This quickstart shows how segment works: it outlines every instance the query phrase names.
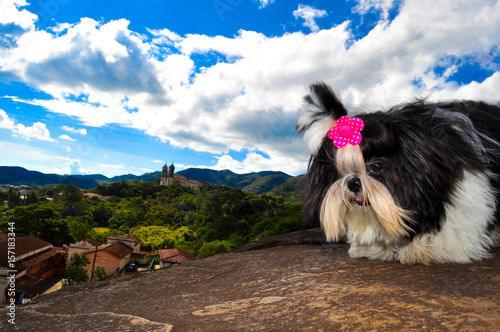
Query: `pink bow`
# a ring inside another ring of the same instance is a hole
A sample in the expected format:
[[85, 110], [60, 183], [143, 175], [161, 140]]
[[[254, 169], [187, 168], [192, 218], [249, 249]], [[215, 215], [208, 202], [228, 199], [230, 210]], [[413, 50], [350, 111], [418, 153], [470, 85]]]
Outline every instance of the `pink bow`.
[[361, 119], [357, 118], [352, 119], [347, 115], [337, 119], [336, 126], [331, 129], [328, 134], [328, 138], [332, 140], [335, 147], [340, 148], [345, 147], [348, 143], [354, 146], [360, 144], [362, 137], [360, 132], [364, 127], [364, 123]]

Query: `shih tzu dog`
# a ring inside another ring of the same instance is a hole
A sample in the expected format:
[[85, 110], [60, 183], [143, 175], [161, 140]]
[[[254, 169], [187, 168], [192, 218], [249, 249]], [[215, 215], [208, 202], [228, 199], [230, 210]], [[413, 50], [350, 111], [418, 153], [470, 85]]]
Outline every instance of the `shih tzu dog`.
[[327, 85], [320, 83], [311, 85], [311, 93], [304, 98], [304, 107], [296, 122], [297, 133], [302, 134], [311, 154], [308, 169], [308, 188], [304, 203], [303, 218], [311, 225], [321, 224], [328, 241], [346, 240], [350, 245], [349, 256], [385, 260], [396, 260], [402, 263], [466, 263], [489, 257], [489, 248], [500, 243], [500, 213], [499, 209], [500, 189], [500, 107], [479, 102], [465, 101], [445, 103], [429, 103], [422, 100], [394, 107], [387, 112], [364, 113], [351, 118], [346, 109]]

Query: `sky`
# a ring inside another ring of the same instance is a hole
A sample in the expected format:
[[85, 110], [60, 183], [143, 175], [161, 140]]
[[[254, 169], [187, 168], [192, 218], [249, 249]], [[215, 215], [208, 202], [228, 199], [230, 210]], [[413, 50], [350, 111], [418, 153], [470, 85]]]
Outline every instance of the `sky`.
[[164, 164], [174, 163], [177, 171], [191, 167], [231, 170], [238, 173], [272, 170], [299, 176], [307, 171], [308, 150], [295, 130], [295, 122], [310, 84], [321, 81], [330, 85], [352, 113], [380, 110], [421, 97], [434, 101], [469, 99], [500, 104], [500, 1], [486, 0], [340, 0], [336, 1], [254, 0], [85, 0], [0, 0], [0, 166], [20, 166], [45, 173], [72, 174], [137, 175], [160, 170]]

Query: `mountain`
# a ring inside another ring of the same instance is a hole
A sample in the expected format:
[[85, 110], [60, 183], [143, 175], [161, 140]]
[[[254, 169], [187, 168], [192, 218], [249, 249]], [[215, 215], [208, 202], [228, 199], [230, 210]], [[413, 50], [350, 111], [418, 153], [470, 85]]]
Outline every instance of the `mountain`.
[[[229, 170], [223, 170], [219, 171], [208, 169], [190, 168], [176, 173], [191, 179], [203, 183], [207, 182], [218, 185], [226, 185], [230, 187], [237, 188], [256, 194], [260, 194], [269, 193], [275, 196], [282, 196], [287, 199], [294, 201], [300, 201], [302, 194], [300, 193], [305, 187], [305, 181], [300, 177], [293, 177], [282, 172], [266, 171], [254, 173], [240, 174], [235, 173]], [[21, 167], [0, 166], [0, 184], [18, 185], [43, 186], [45, 185], [72, 184], [83, 189], [91, 189], [101, 184], [105, 185], [113, 182], [138, 180], [144, 182], [153, 182], [162, 175], [160, 171], [148, 173], [139, 176], [131, 174], [122, 175], [109, 178], [101, 174], [81, 175], [68, 175], [46, 174], [36, 171], [27, 170]]]
[[261, 194], [269, 192], [270, 190], [287, 182], [292, 176], [289, 175], [282, 172], [266, 171], [255, 173], [241, 174], [237, 174], [229, 170], [215, 171], [217, 170], [205, 169], [191, 168], [176, 173], [191, 179], [196, 180], [202, 183], [207, 182], [219, 185], [226, 185], [235, 188], [239, 188], [245, 191], [254, 193], [255, 194]]
[[25, 168], [13, 166], [0, 166], [0, 184], [18, 185], [41, 186], [47, 185], [72, 184], [82, 189], [88, 189], [96, 187], [99, 184], [93, 176], [97, 177], [99, 175], [74, 176], [51, 174], [47, 174], [36, 171], [30, 171], [25, 169]]
[[296, 177], [292, 177], [282, 184], [270, 190], [268, 194], [272, 196], [279, 196], [283, 197], [286, 201], [295, 202], [302, 202], [304, 198], [306, 191], [307, 181], [307, 177], [305, 174]]

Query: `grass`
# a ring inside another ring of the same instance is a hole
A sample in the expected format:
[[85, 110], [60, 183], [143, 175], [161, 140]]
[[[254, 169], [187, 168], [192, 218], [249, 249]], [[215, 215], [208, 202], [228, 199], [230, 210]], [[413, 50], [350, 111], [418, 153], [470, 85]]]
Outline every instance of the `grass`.
[[101, 227], [99, 228], [94, 228], [93, 230], [97, 233], [104, 233], [109, 231], [110, 230], [109, 228]]

